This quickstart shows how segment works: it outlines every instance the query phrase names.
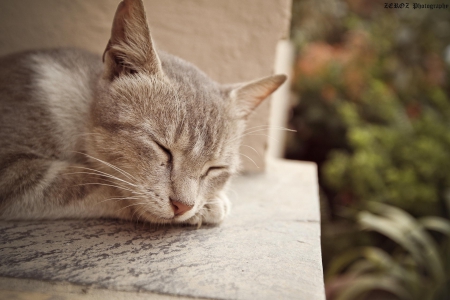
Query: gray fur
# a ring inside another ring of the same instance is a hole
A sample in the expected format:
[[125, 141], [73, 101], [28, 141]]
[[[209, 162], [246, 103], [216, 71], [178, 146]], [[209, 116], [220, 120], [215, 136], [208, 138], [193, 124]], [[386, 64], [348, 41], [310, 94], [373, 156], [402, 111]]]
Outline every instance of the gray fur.
[[[103, 58], [81, 50], [63, 49], [27, 52], [4, 57], [0, 61], [0, 219], [17, 219], [76, 217], [110, 217], [161, 223], [184, 223], [195, 224], [221, 222], [229, 210], [229, 202], [224, 193], [228, 179], [239, 170], [239, 143], [245, 128], [245, 121], [250, 112], [286, 79], [282, 74], [246, 84], [223, 86], [213, 81], [193, 65], [166, 53], [155, 50], [148, 29], [142, 3], [138, 0], [125, 0], [118, 6], [111, 36]], [[193, 208], [179, 216], [174, 214], [173, 200]]]

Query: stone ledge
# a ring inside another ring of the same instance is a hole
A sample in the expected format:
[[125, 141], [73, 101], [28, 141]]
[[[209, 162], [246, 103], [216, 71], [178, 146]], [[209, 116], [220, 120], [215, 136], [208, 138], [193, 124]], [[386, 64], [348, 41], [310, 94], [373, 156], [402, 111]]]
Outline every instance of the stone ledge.
[[[221, 226], [196, 229], [189, 227], [165, 227], [155, 228], [147, 225], [107, 220], [78, 220], [15, 222], [0, 222], [0, 288], [0, 295], [16, 292], [19, 298], [27, 293], [41, 294], [61, 297], [65, 292], [56, 288], [45, 292], [30, 287], [30, 282], [66, 283], [76, 291], [62, 299], [115, 299], [106, 295], [113, 290], [124, 294], [128, 299], [137, 298], [142, 293], [165, 299], [180, 299], [179, 297], [221, 299], [324, 299], [324, 291], [321, 260], [318, 190], [316, 168], [314, 164], [275, 160], [271, 160], [265, 174], [242, 176], [235, 179], [231, 186], [230, 196], [233, 206], [232, 214]], [[86, 292], [78, 293], [75, 286], [82, 286]], [[101, 291], [105, 296], [92, 297]], [[12, 285], [7, 284], [8, 280], [15, 280]]]
[[194, 299], [199, 300], [209, 300], [205, 298], [196, 298], [175, 296], [158, 294], [146, 292], [130, 292], [116, 291], [76, 285], [68, 283], [54, 282], [48, 282], [37, 280], [0, 277], [0, 300], [190, 300]]

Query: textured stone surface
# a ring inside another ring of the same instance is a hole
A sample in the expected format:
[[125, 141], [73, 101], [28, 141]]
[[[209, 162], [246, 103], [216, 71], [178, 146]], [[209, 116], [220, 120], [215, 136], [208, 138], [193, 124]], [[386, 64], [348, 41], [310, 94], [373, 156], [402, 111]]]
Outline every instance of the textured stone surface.
[[221, 299], [324, 299], [320, 246], [320, 232], [316, 168], [313, 164], [276, 161], [270, 163], [268, 173], [235, 178], [230, 195], [233, 205], [232, 215], [220, 226], [196, 229], [189, 227], [167, 227], [153, 228], [147, 225], [107, 220], [66, 220], [58, 221], [6, 222], [0, 223], [0, 276], [7, 277], [36, 279], [55, 282], [66, 282], [98, 288], [130, 292], [145, 291], [162, 294]]
[[0, 277], [0, 300], [190, 300], [194, 299], [199, 300], [208, 300], [205, 298], [197, 298], [166, 295], [148, 292], [131, 292], [101, 289], [67, 283], [55, 282], [49, 282], [27, 279], [21, 279]]

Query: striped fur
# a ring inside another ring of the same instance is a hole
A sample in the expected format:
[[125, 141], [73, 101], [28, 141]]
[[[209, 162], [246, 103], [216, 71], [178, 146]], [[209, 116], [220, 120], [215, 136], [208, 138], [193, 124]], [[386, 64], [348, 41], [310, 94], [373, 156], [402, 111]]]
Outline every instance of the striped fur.
[[[14, 219], [110, 217], [159, 223], [184, 223], [195, 224], [221, 222], [229, 210], [229, 202], [224, 193], [229, 178], [239, 170], [239, 144], [245, 128], [245, 120], [254, 108], [286, 79], [284, 75], [274, 76], [246, 84], [223, 86], [213, 81], [193, 65], [154, 48], [141, 0], [125, 0], [119, 4], [113, 24], [112, 35], [102, 58], [77, 49], [57, 49], [16, 54], [0, 58], [0, 219]], [[194, 207], [180, 216], [175, 216], [171, 204], [171, 199]]]

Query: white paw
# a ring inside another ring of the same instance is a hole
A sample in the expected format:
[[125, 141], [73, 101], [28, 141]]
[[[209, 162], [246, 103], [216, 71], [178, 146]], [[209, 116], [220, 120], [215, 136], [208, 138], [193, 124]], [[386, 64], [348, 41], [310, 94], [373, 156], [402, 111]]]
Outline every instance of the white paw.
[[188, 220], [189, 224], [201, 226], [201, 224], [217, 224], [223, 221], [229, 213], [231, 209], [231, 203], [225, 193], [220, 193], [216, 199], [209, 201], [198, 211], [196, 215]]

